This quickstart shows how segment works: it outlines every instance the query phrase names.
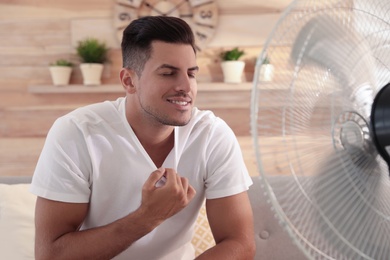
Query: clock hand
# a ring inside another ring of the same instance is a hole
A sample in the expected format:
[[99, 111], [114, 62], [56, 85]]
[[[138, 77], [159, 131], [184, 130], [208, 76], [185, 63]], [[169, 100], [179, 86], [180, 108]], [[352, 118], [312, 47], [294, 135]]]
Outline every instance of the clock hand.
[[147, 7], [153, 10], [163, 16], [165, 16], [168, 14], [161, 12], [161, 11], [157, 9], [149, 3], [145, 1], [146, 2], [144, 2]]
[[172, 12], [178, 8], [183, 4], [186, 2], [188, 2], [188, 0], [184, 0], [178, 4], [173, 8], [166, 13], [166, 15], [168, 15], [172, 13]]

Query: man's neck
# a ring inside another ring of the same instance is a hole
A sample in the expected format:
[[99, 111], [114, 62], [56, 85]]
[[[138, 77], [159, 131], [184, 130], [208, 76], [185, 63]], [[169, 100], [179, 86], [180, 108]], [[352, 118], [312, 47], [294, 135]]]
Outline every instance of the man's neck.
[[161, 124], [152, 124], [141, 119], [132, 117], [127, 114], [127, 119], [130, 126], [147, 153], [153, 161], [157, 167], [161, 167], [167, 156], [174, 146], [174, 126], [170, 126]]
[[138, 139], [156, 166], [157, 168], [161, 167], [169, 153], [173, 149], [174, 145], [174, 127], [168, 131], [157, 133], [153, 133], [145, 134], [144, 130], [139, 131], [133, 130], [137, 136]]

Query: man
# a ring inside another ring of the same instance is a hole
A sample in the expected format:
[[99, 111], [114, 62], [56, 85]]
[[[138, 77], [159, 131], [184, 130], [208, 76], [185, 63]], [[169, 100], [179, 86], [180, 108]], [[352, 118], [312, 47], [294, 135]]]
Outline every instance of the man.
[[208, 111], [200, 111], [194, 107], [197, 89], [196, 76], [198, 71], [193, 34], [189, 26], [182, 19], [170, 17], [145, 17], [132, 22], [124, 32], [122, 44], [123, 62], [120, 78], [126, 93], [126, 97], [80, 108], [56, 120], [48, 135], [34, 174], [31, 191], [38, 196], [36, 207], [36, 259], [170, 259], [194, 259], [194, 251], [191, 245], [192, 228], [205, 197], [208, 219], [217, 245], [206, 251], [198, 259], [252, 259], [254, 254], [254, 241], [252, 212], [246, 191], [251, 184], [236, 138], [227, 124]]

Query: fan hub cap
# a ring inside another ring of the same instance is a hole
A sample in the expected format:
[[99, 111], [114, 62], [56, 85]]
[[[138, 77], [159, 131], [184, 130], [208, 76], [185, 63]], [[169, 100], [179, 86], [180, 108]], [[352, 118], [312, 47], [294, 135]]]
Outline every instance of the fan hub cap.
[[359, 148], [368, 152], [370, 151], [370, 141], [369, 126], [365, 119], [359, 114], [353, 111], [344, 111], [338, 118], [334, 126], [333, 135], [333, 139], [336, 150], [350, 150], [354, 148]]

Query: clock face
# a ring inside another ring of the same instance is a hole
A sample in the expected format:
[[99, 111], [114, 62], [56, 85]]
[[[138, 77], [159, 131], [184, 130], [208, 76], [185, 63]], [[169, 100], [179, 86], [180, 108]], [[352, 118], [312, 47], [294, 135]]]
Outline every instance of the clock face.
[[155, 16], [159, 15], [166, 16], [172, 16], [180, 18], [186, 21], [192, 29], [194, 33], [196, 41], [196, 47], [199, 51], [204, 48], [211, 39], [215, 32], [218, 21], [218, 8], [215, 1], [209, 0], [116, 0], [114, 15], [114, 24], [116, 28], [118, 40], [121, 41], [123, 31], [132, 20], [145, 16]]

